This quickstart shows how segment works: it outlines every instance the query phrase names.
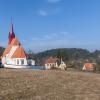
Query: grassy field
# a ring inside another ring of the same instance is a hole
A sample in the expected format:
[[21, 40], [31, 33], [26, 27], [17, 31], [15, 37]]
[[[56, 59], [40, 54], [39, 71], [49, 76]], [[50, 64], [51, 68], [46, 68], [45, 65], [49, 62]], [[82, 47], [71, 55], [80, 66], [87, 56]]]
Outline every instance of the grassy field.
[[0, 100], [100, 100], [100, 75], [98, 74], [89, 73], [70, 71], [41, 71], [22, 69], [0, 69]]

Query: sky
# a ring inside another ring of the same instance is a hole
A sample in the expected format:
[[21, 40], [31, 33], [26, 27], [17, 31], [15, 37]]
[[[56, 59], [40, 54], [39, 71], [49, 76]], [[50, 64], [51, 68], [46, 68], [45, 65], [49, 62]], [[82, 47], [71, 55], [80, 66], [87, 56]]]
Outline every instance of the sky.
[[100, 49], [100, 0], [0, 0], [0, 46], [2, 46], [6, 47], [8, 40], [8, 36], [10, 24], [11, 16], [13, 21], [14, 31], [19, 40], [25, 49], [27, 50], [31, 49], [35, 52], [39, 52], [50, 49], [55, 48], [81, 48], [90, 50]]

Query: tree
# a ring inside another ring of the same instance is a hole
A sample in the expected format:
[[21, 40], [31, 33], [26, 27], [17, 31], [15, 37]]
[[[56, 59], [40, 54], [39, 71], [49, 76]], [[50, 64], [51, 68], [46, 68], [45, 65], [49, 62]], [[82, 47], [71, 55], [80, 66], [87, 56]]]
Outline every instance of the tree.
[[33, 53], [33, 51], [29, 49], [27, 53], [28, 54], [28, 58], [31, 59], [35, 59], [35, 53]]

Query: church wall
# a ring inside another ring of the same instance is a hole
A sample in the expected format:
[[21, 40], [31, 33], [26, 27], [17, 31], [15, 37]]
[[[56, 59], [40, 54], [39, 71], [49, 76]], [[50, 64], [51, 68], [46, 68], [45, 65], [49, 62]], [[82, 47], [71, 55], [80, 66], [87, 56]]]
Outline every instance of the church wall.
[[27, 63], [27, 59], [25, 58], [13, 58], [13, 61], [15, 65], [29, 65]]

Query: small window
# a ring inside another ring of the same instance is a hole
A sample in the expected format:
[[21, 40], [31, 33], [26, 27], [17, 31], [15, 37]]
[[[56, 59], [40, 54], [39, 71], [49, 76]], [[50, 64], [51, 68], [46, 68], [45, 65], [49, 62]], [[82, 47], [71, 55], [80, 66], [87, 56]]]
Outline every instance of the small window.
[[24, 59], [21, 59], [21, 65], [24, 65]]
[[14, 64], [16, 64], [16, 60], [14, 58]]
[[19, 60], [17, 60], [17, 65], [19, 65]]

